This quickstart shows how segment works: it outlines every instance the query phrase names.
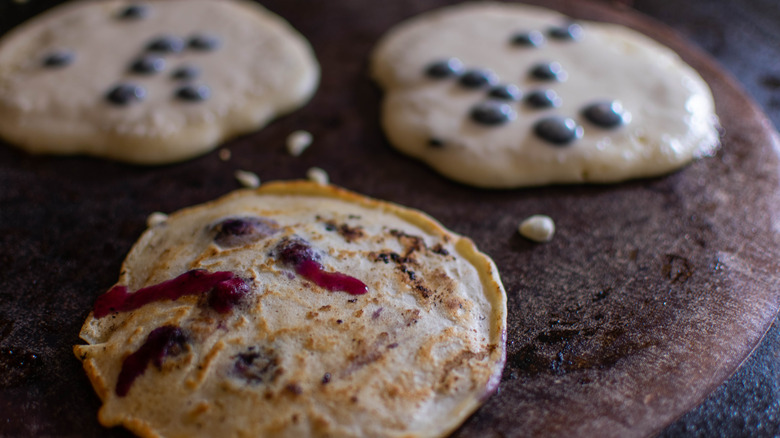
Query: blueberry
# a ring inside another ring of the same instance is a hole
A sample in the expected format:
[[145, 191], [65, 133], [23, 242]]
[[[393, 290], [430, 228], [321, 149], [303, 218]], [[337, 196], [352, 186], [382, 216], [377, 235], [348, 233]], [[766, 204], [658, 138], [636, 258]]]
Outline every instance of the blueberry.
[[65, 50], [58, 50], [60, 51], [55, 51], [47, 55], [43, 60], [43, 65], [46, 67], [63, 67], [71, 64], [75, 59], [75, 53], [71, 51]]
[[530, 75], [534, 78], [546, 81], [557, 81], [562, 82], [567, 78], [567, 74], [563, 69], [560, 63], [556, 62], [551, 62], [547, 63], [536, 64], [530, 71]]
[[545, 40], [544, 36], [541, 32], [537, 31], [532, 31], [528, 32], [518, 33], [512, 36], [511, 41], [512, 44], [517, 46], [538, 47], [544, 44]]
[[561, 146], [567, 145], [573, 141], [582, 137], [584, 133], [583, 128], [577, 124], [572, 118], [552, 117], [548, 117], [537, 122], [534, 127], [535, 134], [544, 140], [554, 145]]
[[147, 46], [147, 51], [166, 53], [180, 53], [184, 48], [185, 44], [182, 39], [174, 36], [167, 35], [158, 37], [151, 41]]
[[146, 96], [146, 91], [143, 87], [133, 84], [127, 83], [123, 83], [114, 87], [107, 93], [106, 97], [110, 103], [122, 106], [130, 104], [130, 103], [142, 101]]
[[425, 71], [426, 75], [433, 78], [444, 78], [459, 75], [463, 69], [463, 65], [461, 61], [456, 58], [450, 58], [445, 60], [434, 62], [427, 67]]
[[441, 139], [435, 138], [430, 138], [428, 141], [428, 145], [433, 148], [440, 148], [444, 147], [445, 143]]
[[193, 36], [189, 39], [188, 44], [189, 48], [200, 51], [211, 51], [216, 49], [220, 47], [221, 43], [220, 39], [214, 35], [206, 34], [198, 34]]
[[195, 79], [199, 77], [202, 71], [197, 67], [193, 65], [182, 65], [177, 68], [173, 71], [171, 75], [174, 79], [189, 80]]
[[319, 256], [311, 246], [305, 241], [299, 238], [285, 238], [276, 246], [276, 252], [279, 259], [282, 263], [291, 266], [296, 267], [305, 262], [319, 260]]
[[240, 218], [227, 218], [214, 225], [211, 229], [216, 232], [214, 240], [220, 247], [227, 248], [250, 244], [255, 242], [263, 238], [271, 236], [279, 231], [279, 227], [278, 223], [270, 219], [258, 217], [242, 217]]
[[629, 122], [631, 117], [630, 113], [626, 112], [620, 103], [616, 101], [603, 101], [594, 103], [585, 107], [582, 111], [583, 116], [592, 123], [603, 128], [615, 128]]
[[497, 83], [498, 79], [493, 72], [486, 70], [469, 70], [460, 77], [459, 83], [466, 88], [479, 88]]
[[525, 101], [529, 106], [540, 109], [557, 107], [561, 105], [562, 100], [553, 89], [546, 89], [544, 90], [537, 90], [533, 91], [526, 96]]
[[117, 15], [118, 18], [128, 20], [133, 20], [142, 19], [147, 17], [149, 13], [149, 8], [143, 5], [139, 5], [130, 5], [121, 10]]
[[491, 97], [502, 100], [515, 101], [521, 100], [522, 93], [518, 87], [512, 84], [508, 84], [506, 85], [499, 85], [491, 88], [488, 94]]
[[178, 99], [187, 101], [196, 102], [207, 100], [211, 94], [211, 90], [207, 86], [203, 85], [184, 85], [177, 90], [175, 94]]
[[569, 24], [564, 26], [551, 28], [547, 31], [550, 37], [558, 40], [567, 41], [577, 40], [581, 38], [583, 33], [582, 27], [578, 24], [574, 23]]
[[150, 55], [146, 55], [139, 58], [131, 64], [130, 70], [135, 73], [144, 74], [152, 74], [160, 72], [165, 69], [165, 60], [161, 57]]
[[472, 109], [470, 115], [473, 120], [481, 124], [493, 126], [503, 124], [516, 118], [516, 115], [511, 106], [505, 103], [493, 101], [488, 101], [476, 105]]
[[254, 347], [249, 347], [248, 349], [232, 357], [234, 361], [234, 366], [232, 372], [234, 376], [242, 378], [251, 384], [270, 383], [274, 381], [281, 373], [280, 364], [280, 360], [273, 350], [263, 348], [262, 350]]

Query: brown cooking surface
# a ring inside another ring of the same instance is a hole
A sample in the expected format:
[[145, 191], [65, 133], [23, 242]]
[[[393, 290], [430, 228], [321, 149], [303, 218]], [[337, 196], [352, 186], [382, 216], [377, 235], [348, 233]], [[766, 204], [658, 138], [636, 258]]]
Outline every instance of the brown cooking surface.
[[[378, 2], [343, 0], [336, 2], [268, 0], [264, 4], [288, 19], [312, 42], [323, 69], [321, 87], [309, 105], [256, 133], [227, 143], [233, 158], [223, 163], [216, 152], [182, 164], [145, 168], [86, 158], [36, 157], [0, 143], [0, 410], [6, 414], [0, 428], [2, 436], [128, 436], [124, 429], [103, 430], [96, 420], [99, 402], [70, 349], [95, 298], [109, 288], [118, 277], [120, 263], [153, 211], [169, 212], [214, 198], [239, 187], [232, 174], [237, 168], [255, 171], [263, 180], [301, 178], [311, 165], [326, 169], [334, 183], [365, 194], [425, 210], [454, 231], [470, 236], [497, 263], [509, 296], [508, 359], [499, 391], [454, 435], [480, 437], [543, 434], [547, 436], [643, 436], [656, 432], [699, 403], [714, 388], [725, 380], [752, 350], [774, 318], [780, 296], [780, 241], [777, 215], [780, 205], [778, 146], [771, 125], [750, 100], [712, 60], [665, 27], [621, 8], [586, 2], [552, 1], [544, 3], [580, 18], [599, 19], [627, 24], [671, 46], [702, 74], [713, 90], [724, 133], [720, 153], [666, 177], [608, 186], [568, 186], [502, 191], [478, 190], [445, 180], [423, 165], [392, 150], [378, 127], [379, 90], [366, 76], [366, 57], [379, 36], [396, 22], [445, 2], [433, 0]], [[534, 212], [553, 216], [559, 232], [549, 244], [533, 244], [516, 235], [517, 222]], [[284, 146], [286, 136], [298, 128], [312, 132], [315, 144], [300, 157], [289, 156]]]

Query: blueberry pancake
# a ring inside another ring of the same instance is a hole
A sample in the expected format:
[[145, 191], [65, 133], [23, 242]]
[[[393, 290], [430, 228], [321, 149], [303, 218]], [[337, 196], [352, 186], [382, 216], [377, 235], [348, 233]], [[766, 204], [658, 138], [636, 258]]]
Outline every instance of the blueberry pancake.
[[150, 227], [130, 251], [117, 284], [98, 298], [79, 336], [88, 343], [73, 347], [103, 404], [98, 416], [104, 426], [122, 425], [141, 436], [398, 436], [441, 436], [453, 430], [492, 393], [499, 381], [505, 357], [506, 297], [493, 261], [478, 251], [470, 239], [452, 233], [421, 212], [371, 199], [331, 186], [308, 182], [267, 183], [254, 190], [239, 190], [212, 202], [182, 210]]
[[63, 4], [23, 24], [0, 40], [0, 137], [33, 153], [86, 154], [141, 164], [157, 164], [179, 161], [205, 153], [230, 137], [258, 129], [278, 114], [289, 112], [306, 102], [313, 93], [319, 80], [319, 67], [308, 42], [282, 19], [252, 2], [240, 0], [163, 0], [136, 2], [121, 0], [84, 0]]
[[577, 21], [541, 8], [516, 4], [476, 3], [443, 8], [405, 21], [389, 31], [374, 50], [371, 73], [385, 91], [381, 121], [389, 141], [399, 150], [424, 161], [448, 178], [479, 187], [506, 188], [556, 183], [607, 182], [658, 175], [677, 169], [695, 158], [711, 154], [718, 146], [717, 120], [710, 90], [700, 76], [671, 50], [634, 31], [620, 25]]

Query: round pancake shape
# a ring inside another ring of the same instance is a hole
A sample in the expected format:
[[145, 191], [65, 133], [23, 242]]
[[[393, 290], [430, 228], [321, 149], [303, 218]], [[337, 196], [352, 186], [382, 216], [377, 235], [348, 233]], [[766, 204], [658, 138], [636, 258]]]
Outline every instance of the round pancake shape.
[[207, 152], [226, 139], [261, 128], [274, 116], [292, 111], [305, 103], [315, 91], [319, 80], [319, 67], [309, 43], [284, 20], [253, 2], [238, 0], [165, 0], [138, 2], [119, 0], [84, 0], [63, 4], [19, 26], [0, 40], [0, 137], [32, 153], [85, 154], [139, 164], [161, 164], [184, 160]]
[[371, 73], [385, 91], [381, 120], [388, 140], [397, 149], [423, 161], [448, 178], [471, 185], [489, 188], [507, 188], [562, 183], [606, 183], [663, 174], [678, 168], [696, 158], [713, 154], [718, 145], [717, 119], [710, 90], [698, 74], [669, 49], [635, 31], [620, 25], [572, 20], [560, 14], [538, 7], [501, 3], [466, 3], [425, 13], [393, 27], [373, 49]]
[[239, 190], [214, 201], [177, 212], [146, 230], [127, 256], [117, 285], [99, 298], [79, 334], [88, 344], [73, 347], [103, 405], [98, 418], [104, 426], [122, 425], [141, 436], [442, 436], [454, 430], [496, 389], [505, 362], [506, 296], [494, 263], [467, 238], [454, 234], [421, 212], [317, 183], [295, 181], [267, 183], [256, 189]]

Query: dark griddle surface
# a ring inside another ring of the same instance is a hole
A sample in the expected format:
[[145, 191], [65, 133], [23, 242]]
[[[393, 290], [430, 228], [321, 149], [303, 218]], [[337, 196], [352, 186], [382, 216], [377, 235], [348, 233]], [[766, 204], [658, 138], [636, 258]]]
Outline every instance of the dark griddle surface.
[[[380, 35], [398, 21], [443, 3], [437, 0], [382, 2], [351, 0], [316, 2], [282, 0], [263, 3], [289, 20], [312, 42], [323, 69], [321, 88], [308, 106], [269, 125], [265, 130], [226, 143], [233, 156], [229, 163], [219, 160], [216, 152], [178, 165], [144, 168], [80, 157], [37, 157], [0, 145], [0, 436], [129, 436], [123, 429], [103, 430], [95, 418], [100, 403], [70, 349], [94, 299], [116, 281], [122, 259], [144, 228], [146, 216], [153, 211], [168, 212], [216, 197], [238, 187], [232, 172], [241, 168], [257, 172], [263, 180], [301, 178], [310, 166], [324, 167], [337, 185], [424, 210], [453, 230], [467, 235], [496, 260], [509, 296], [508, 362], [499, 392], [457, 431], [456, 436], [588, 435], [639, 436], [661, 432], [668, 436], [742, 430], [729, 413], [733, 411], [747, 420], [764, 414], [763, 422], [750, 430], [770, 436], [777, 426], [765, 404], [777, 407], [777, 378], [767, 400], [747, 391], [735, 396], [733, 388], [772, 378], [770, 360], [779, 351], [776, 328], [749, 364], [699, 408], [675, 422], [728, 377], [756, 345], [773, 320], [780, 296], [780, 240], [777, 225], [780, 202], [777, 147], [772, 125], [724, 70], [685, 38], [615, 2], [550, 1], [545, 3], [581, 18], [600, 19], [628, 24], [675, 48], [712, 86], [724, 129], [722, 152], [669, 176], [609, 186], [570, 186], [502, 191], [479, 190], [452, 183], [389, 147], [378, 126], [379, 90], [366, 77], [366, 56]], [[678, 7], [674, 1], [646, 0], [635, 5], [687, 32], [713, 54], [725, 57], [732, 42], [702, 25], [696, 7]], [[560, 230], [551, 244], [535, 245], [516, 236], [517, 221], [532, 213], [550, 214]], [[54, 2], [32, 0], [24, 4], [0, 3], [0, 32]], [[312, 131], [316, 143], [299, 159], [286, 154], [284, 138], [296, 128]], [[707, 18], [725, 25], [741, 18], [725, 8]], [[721, 4], [772, 21], [770, 16], [728, 0]], [[749, 406], [735, 412], [733, 401]], [[732, 61], [736, 74], [745, 62]]]

